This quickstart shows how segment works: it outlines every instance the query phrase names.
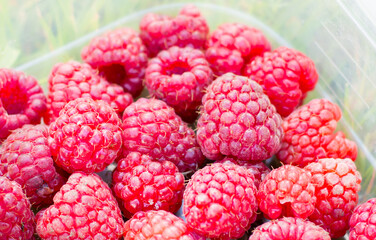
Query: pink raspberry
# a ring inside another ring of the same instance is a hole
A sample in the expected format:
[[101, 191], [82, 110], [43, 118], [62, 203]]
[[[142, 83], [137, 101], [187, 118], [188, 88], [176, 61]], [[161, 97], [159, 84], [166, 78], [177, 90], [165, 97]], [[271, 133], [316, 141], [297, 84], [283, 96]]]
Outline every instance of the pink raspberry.
[[92, 39], [88, 46], [84, 47], [81, 53], [83, 61], [91, 65], [95, 69], [99, 70], [99, 75], [103, 76], [108, 82], [116, 83], [122, 86], [125, 92], [131, 93], [136, 98], [141, 92], [143, 88], [142, 82], [143, 80], [148, 59], [147, 54], [147, 50], [137, 32], [129, 28], [119, 28], [121, 29], [112, 30]]
[[185, 48], [180, 48], [175, 46], [163, 51], [150, 61], [146, 70], [145, 83], [147, 89], [152, 95], [164, 101], [170, 106], [174, 108], [176, 113], [186, 122], [193, 122], [197, 117], [197, 111], [203, 97], [205, 88], [213, 81], [212, 71], [204, 55], [201, 51], [187, 47]]
[[376, 198], [371, 198], [366, 202], [359, 205], [355, 208], [352, 214], [349, 222], [350, 226], [349, 240], [372, 240], [376, 239]]

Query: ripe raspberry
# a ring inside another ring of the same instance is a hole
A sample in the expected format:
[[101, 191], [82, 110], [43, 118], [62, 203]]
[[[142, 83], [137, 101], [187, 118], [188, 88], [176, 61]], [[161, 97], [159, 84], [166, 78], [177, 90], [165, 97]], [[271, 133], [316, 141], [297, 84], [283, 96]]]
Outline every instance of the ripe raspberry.
[[0, 68], [0, 141], [6, 138], [11, 132], [11, 131], [21, 127], [26, 124], [36, 124], [40, 123], [41, 118], [46, 110], [46, 98], [41, 87], [34, 77], [25, 75], [24, 73], [10, 69]]
[[260, 30], [240, 23], [224, 23], [217, 28], [209, 37], [206, 43], [206, 57], [208, 60], [215, 75], [219, 76], [229, 72], [240, 75], [243, 67], [256, 56], [261, 55], [266, 51], [270, 51], [271, 47], [268, 40]]
[[36, 231], [42, 239], [118, 239], [123, 235], [123, 222], [120, 209], [109, 188], [96, 174], [74, 173], [69, 178], [67, 182], [54, 197], [54, 204], [47, 208], [38, 219]]
[[209, 32], [209, 28], [205, 19], [201, 14], [197, 7], [190, 5], [186, 5], [175, 18], [163, 15], [159, 15], [152, 13], [150, 13], [144, 16], [140, 23], [140, 36], [147, 48], [150, 57], [154, 57], [161, 51], [169, 48], [173, 46], [186, 47], [191, 47], [199, 49], [203, 49], [207, 36]]
[[316, 225], [311, 222], [298, 218], [288, 217], [284, 218], [267, 222], [259, 226], [254, 230], [252, 235], [250, 236], [249, 240], [312, 240], [331, 240], [329, 234], [322, 228]]
[[255, 195], [257, 191], [254, 184], [254, 177], [249, 171], [242, 167], [232, 164], [225, 164], [215, 163], [199, 170], [193, 175], [188, 184], [184, 193], [183, 211], [189, 227], [199, 234], [209, 238], [223, 239], [240, 238], [256, 219], [257, 204]]
[[17, 183], [15, 181], [11, 181], [5, 177], [0, 176], [0, 239], [19, 239], [26, 240], [33, 239], [34, 230], [35, 228], [34, 215], [30, 208], [30, 203], [24, 193], [21, 186]]
[[269, 96], [270, 100], [275, 106], [278, 112], [282, 117], [286, 117], [303, 101], [308, 91], [313, 90], [318, 80], [318, 75], [313, 61], [302, 53], [296, 50], [285, 47], [280, 47], [271, 52], [267, 52], [262, 56], [257, 57], [244, 68], [243, 75], [248, 76], [256, 76], [256, 79], [264, 89], [265, 93]]
[[311, 174], [307, 171], [298, 167], [289, 165], [285, 165], [271, 171], [260, 185], [258, 190], [257, 197], [260, 209], [264, 214], [265, 217], [269, 219], [275, 219], [283, 217], [297, 217], [305, 219], [306, 218], [313, 213], [316, 201], [315, 192], [315, 187], [311, 182]]
[[143, 88], [142, 84], [148, 59], [147, 54], [147, 50], [137, 32], [129, 28], [121, 28], [103, 34], [91, 40], [88, 46], [84, 47], [81, 53], [82, 60], [91, 65], [94, 69], [98, 69], [100, 75], [104, 77], [109, 82], [116, 83], [122, 86], [126, 92], [132, 93], [133, 97], [137, 97], [141, 92]]
[[10, 134], [0, 147], [0, 175], [4, 176], [19, 183], [25, 192], [30, 202], [33, 206], [46, 205], [52, 203], [52, 197], [60, 188], [64, 184], [65, 180], [61, 175], [56, 172], [48, 143], [48, 128], [43, 125], [24, 125], [23, 127], [16, 130]]
[[319, 159], [318, 162], [311, 163], [304, 168], [308, 171], [312, 173], [312, 182], [315, 187], [315, 195], [317, 199], [314, 213], [309, 218], [309, 220], [320, 226], [330, 233], [331, 238], [337, 238], [343, 236], [349, 228], [349, 220], [353, 210], [356, 206], [358, 202], [358, 193], [360, 189], [361, 177], [360, 173], [356, 169], [355, 163], [348, 159], [338, 159], [329, 158], [325, 159]]
[[64, 107], [59, 116], [49, 127], [49, 140], [51, 149], [51, 153], [57, 165], [66, 171], [72, 173], [76, 171], [82, 171], [87, 173], [98, 172], [103, 170], [116, 159], [121, 148], [122, 144], [122, 140], [121, 121], [115, 111], [104, 101], [95, 101], [90, 98], [80, 98], [69, 102]]
[[115, 84], [110, 84], [106, 81], [97, 75], [95, 71], [87, 64], [82, 64], [75, 61], [70, 61], [66, 63], [59, 63], [54, 66], [48, 80], [49, 86], [49, 92], [47, 101], [48, 111], [45, 117], [45, 121], [49, 123], [53, 122], [58, 117], [60, 112], [69, 101], [82, 97], [90, 97], [96, 100], [102, 100], [108, 103], [117, 113], [121, 114], [124, 110], [133, 100], [129, 93], [125, 93], [121, 87]]
[[376, 198], [371, 198], [366, 202], [357, 206], [354, 210], [350, 219], [350, 227], [349, 240], [372, 240], [376, 239]]
[[291, 115], [284, 119], [282, 126], [285, 134], [282, 140], [281, 148], [277, 154], [277, 158], [284, 163], [296, 165], [303, 167], [312, 162], [318, 161], [317, 159], [329, 157], [332, 158], [350, 158], [355, 160], [357, 155], [357, 147], [355, 143], [345, 138], [344, 133], [340, 132], [334, 133], [337, 123], [341, 117], [341, 110], [337, 105], [325, 99], [314, 99], [307, 104], [294, 111]]
[[146, 70], [145, 83], [146, 87], [151, 94], [164, 101], [169, 105], [174, 108], [176, 113], [186, 122], [193, 122], [197, 117], [197, 111], [203, 97], [205, 88], [213, 81], [212, 71], [204, 55], [201, 51], [187, 47], [185, 48], [180, 48], [175, 46], [167, 50], [160, 52], [157, 56], [150, 61]]
[[221, 160], [225, 156], [231, 156], [243, 161], [262, 161], [267, 159], [279, 150], [280, 142], [283, 135], [281, 124], [282, 120], [280, 116], [276, 111], [274, 106], [270, 102], [268, 98], [263, 92], [259, 84], [249, 78], [228, 73], [216, 79], [207, 89], [202, 101], [203, 105], [198, 122], [197, 140], [205, 156], [212, 160]]
[[161, 100], [141, 98], [126, 108], [123, 114], [123, 157], [132, 152], [139, 152], [142, 154], [149, 155], [153, 160], [162, 161], [166, 160], [170, 161], [176, 165], [180, 172], [187, 172], [195, 171], [198, 167], [202, 165], [205, 159], [201, 152], [200, 148], [197, 144], [194, 131], [188, 127], [174, 111], [174, 110]]

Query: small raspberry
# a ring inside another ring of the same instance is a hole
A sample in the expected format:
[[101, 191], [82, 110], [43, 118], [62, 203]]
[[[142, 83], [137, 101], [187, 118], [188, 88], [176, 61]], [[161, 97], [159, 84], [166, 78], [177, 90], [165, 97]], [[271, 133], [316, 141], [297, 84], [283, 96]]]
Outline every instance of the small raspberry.
[[137, 152], [131, 152], [124, 158], [120, 160], [113, 174], [113, 189], [120, 202], [125, 217], [129, 219], [134, 214], [140, 211], [155, 210], [165, 210], [174, 213], [179, 210], [182, 202], [184, 187], [184, 177], [183, 175], [172, 162], [168, 161], [159, 162], [153, 161], [151, 157]]
[[60, 188], [64, 184], [65, 180], [61, 175], [56, 172], [48, 143], [48, 128], [43, 125], [24, 125], [23, 127], [16, 130], [10, 134], [0, 147], [0, 175], [4, 176], [19, 183], [22, 187], [33, 206], [46, 205], [52, 203], [52, 197]]
[[123, 222], [120, 209], [107, 184], [102, 181], [99, 176], [94, 174], [74, 173], [69, 178], [67, 182], [54, 197], [54, 204], [47, 208], [38, 219], [36, 230], [41, 239], [51, 240], [56, 239], [119, 239], [123, 233]]
[[45, 117], [45, 122], [50, 123], [52, 122], [58, 117], [60, 112], [67, 103], [72, 100], [83, 97], [90, 97], [96, 100], [102, 100], [108, 103], [117, 113], [121, 114], [124, 110], [133, 100], [129, 93], [125, 93], [121, 87], [115, 84], [110, 84], [106, 81], [97, 75], [95, 71], [87, 64], [82, 64], [75, 61], [70, 61], [66, 63], [59, 63], [54, 66], [48, 80], [49, 88], [49, 92], [47, 101], [48, 111]]
[[113, 30], [92, 39], [88, 46], [84, 47], [81, 53], [82, 60], [91, 65], [94, 69], [98, 69], [100, 75], [104, 77], [109, 82], [116, 83], [122, 86], [126, 92], [130, 93], [136, 98], [141, 92], [143, 88], [142, 82], [143, 80], [148, 59], [147, 54], [147, 50], [137, 32], [129, 28], [122, 28], [120, 29]]
[[199, 234], [210, 238], [223, 239], [240, 238], [256, 219], [257, 204], [255, 195], [257, 191], [254, 184], [254, 176], [245, 168], [232, 164], [225, 164], [215, 163], [199, 170], [193, 175], [188, 184], [184, 193], [183, 211], [189, 227]]
[[141, 21], [140, 26], [140, 36], [149, 51], [149, 56], [152, 57], [156, 56], [161, 51], [167, 49], [173, 46], [186, 47], [191, 47], [199, 49], [203, 49], [207, 36], [209, 32], [209, 28], [205, 19], [201, 14], [197, 7], [190, 5], [186, 5], [175, 18], [163, 15], [159, 15], [152, 13], [145, 15]]
[[254, 230], [252, 235], [250, 236], [249, 240], [331, 240], [329, 234], [322, 228], [316, 225], [311, 222], [298, 218], [287, 217], [284, 218], [267, 222], [259, 226]]
[[202, 165], [205, 159], [201, 152], [200, 148], [197, 144], [194, 131], [188, 127], [174, 111], [174, 110], [161, 100], [141, 98], [130, 105], [123, 113], [123, 157], [132, 152], [139, 152], [142, 154], [149, 155], [153, 160], [162, 161], [166, 160], [170, 161], [176, 165], [180, 172], [188, 172], [195, 171], [198, 167]]
[[296, 50], [285, 47], [280, 47], [271, 52], [267, 52], [262, 56], [257, 57], [244, 68], [243, 75], [248, 76], [256, 76], [256, 79], [260, 85], [264, 88], [265, 93], [269, 96], [270, 100], [282, 117], [288, 116], [304, 99], [308, 91], [313, 90], [318, 80], [318, 75], [313, 61], [302, 53]]
[[186, 122], [193, 122], [197, 117], [197, 111], [203, 97], [205, 88], [213, 81], [212, 71], [204, 55], [201, 51], [187, 47], [185, 48], [174, 47], [160, 52], [157, 57], [150, 60], [146, 70], [145, 83], [147, 89], [152, 95], [164, 101], [169, 105], [174, 108], [176, 113]]
[[36, 124], [40, 123], [41, 119], [47, 108], [46, 105], [46, 98], [41, 87], [38, 82], [34, 77], [25, 75], [24, 73], [10, 69], [0, 68], [0, 141], [6, 138], [11, 132], [11, 131], [21, 127], [26, 124]]
[[209, 37], [206, 44], [206, 57], [208, 60], [215, 75], [219, 76], [229, 72], [240, 75], [243, 67], [256, 56], [261, 55], [265, 52], [271, 50], [271, 46], [268, 40], [260, 30], [240, 23], [224, 23], [217, 28]]
[[358, 193], [360, 189], [361, 177], [360, 173], [357, 171], [354, 162], [350, 159], [340, 159], [329, 158], [325, 159], [319, 159], [318, 162], [311, 163], [304, 168], [312, 174], [312, 182], [315, 187], [315, 195], [317, 199], [314, 213], [309, 218], [309, 220], [327, 230], [332, 238], [337, 238], [343, 236], [349, 228], [349, 220], [354, 209], [358, 202]]
[[332, 158], [350, 158], [355, 161], [357, 154], [357, 147], [355, 143], [345, 138], [344, 133], [340, 132], [334, 133], [338, 122], [341, 117], [341, 110], [337, 105], [325, 99], [314, 99], [307, 104], [295, 110], [291, 115], [284, 119], [282, 126], [285, 134], [282, 140], [281, 148], [277, 154], [277, 158], [284, 163], [296, 165], [303, 167], [312, 162], [318, 161], [317, 159], [329, 157]]
[[357, 206], [354, 210], [352, 214], [349, 222], [350, 226], [349, 240], [372, 240], [376, 239], [376, 198], [371, 198], [366, 202]]
[[5, 177], [0, 176], [0, 239], [8, 240], [9, 239], [17, 239], [26, 240], [33, 239], [34, 230], [35, 228], [34, 215], [30, 208], [31, 206], [20, 185], [14, 181], [9, 180]]
[[122, 140], [121, 121], [115, 111], [105, 101], [96, 101], [89, 98], [80, 98], [69, 102], [64, 107], [59, 116], [49, 127], [49, 140], [51, 149], [51, 153], [57, 165], [66, 171], [72, 173], [76, 171], [82, 171], [87, 173], [98, 172], [103, 170], [116, 159], [121, 148], [122, 144]]
[[282, 120], [280, 116], [276, 111], [274, 106], [270, 102], [268, 98], [263, 92], [259, 84], [249, 78], [235, 75], [230, 72], [216, 79], [207, 89], [202, 101], [203, 105], [197, 125], [197, 140], [205, 156], [212, 160], [220, 160], [227, 156], [231, 156], [243, 161], [262, 161], [269, 158], [280, 149], [280, 141], [283, 135], [281, 124]]

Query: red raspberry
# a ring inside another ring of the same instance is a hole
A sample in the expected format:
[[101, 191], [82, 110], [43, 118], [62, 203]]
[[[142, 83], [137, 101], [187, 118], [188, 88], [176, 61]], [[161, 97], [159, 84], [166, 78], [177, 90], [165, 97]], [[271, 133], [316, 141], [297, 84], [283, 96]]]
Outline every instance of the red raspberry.
[[90, 97], [96, 100], [102, 100], [107, 102], [117, 113], [121, 114], [124, 110], [133, 100], [129, 93], [125, 93], [121, 87], [115, 84], [110, 84], [106, 81], [97, 75], [95, 71], [87, 64], [82, 64], [75, 61], [70, 61], [66, 63], [59, 63], [54, 66], [48, 80], [49, 86], [49, 92], [47, 102], [48, 108], [48, 112], [44, 119], [48, 123], [53, 122], [58, 117], [60, 112], [69, 101], [82, 97]]
[[169, 105], [174, 108], [176, 113], [186, 122], [193, 122], [197, 117], [197, 111], [203, 97], [205, 88], [213, 81], [212, 71], [204, 55], [201, 51], [187, 47], [185, 48], [180, 48], [175, 46], [167, 50], [160, 52], [157, 56], [150, 61], [146, 70], [145, 83], [146, 87], [151, 94], [164, 101]]
[[165, 239], [172, 240], [194, 240], [199, 238], [189, 231], [185, 222], [171, 213], [163, 210], [156, 211], [150, 210], [152, 211], [140, 212], [136, 213], [133, 217], [124, 224], [124, 240], [145, 239], [150, 239], [161, 240]]
[[259, 226], [254, 230], [252, 235], [250, 236], [249, 240], [331, 240], [329, 234], [322, 228], [316, 225], [311, 222], [298, 218], [287, 217], [284, 218], [267, 222]]
[[113, 189], [120, 202], [124, 214], [127, 219], [131, 218], [133, 214], [140, 211], [155, 210], [165, 210], [174, 213], [179, 210], [182, 202], [184, 187], [184, 177], [183, 175], [172, 162], [168, 161], [159, 162], [153, 161], [151, 157], [137, 152], [131, 152], [126, 157], [119, 161], [116, 169], [113, 174]]
[[41, 118], [47, 109], [46, 104], [46, 98], [41, 87], [38, 82], [34, 77], [25, 75], [24, 73], [10, 69], [0, 68], [0, 141], [6, 138], [11, 132], [11, 131], [21, 127], [26, 124], [36, 124], [40, 123]]
[[366, 202], [357, 206], [354, 210], [351, 217], [349, 222], [350, 226], [349, 240], [372, 240], [376, 239], [376, 198], [371, 198]]
[[258, 191], [257, 197], [260, 209], [264, 214], [265, 217], [269, 219], [275, 219], [283, 217], [293, 217], [306, 218], [313, 213], [316, 201], [315, 192], [315, 187], [311, 182], [311, 174], [307, 171], [298, 167], [289, 165], [285, 165], [271, 171], [260, 185]]
[[225, 164], [215, 163], [199, 170], [193, 175], [188, 184], [184, 193], [183, 211], [189, 227], [201, 235], [210, 238], [223, 239], [240, 238], [256, 219], [257, 204], [255, 195], [257, 191], [254, 184], [254, 176], [245, 168], [232, 164]]
[[33, 239], [34, 230], [35, 228], [34, 215], [30, 208], [30, 203], [24, 193], [21, 186], [17, 183], [15, 181], [11, 181], [5, 177], [0, 176], [0, 238], [5, 240], [10, 239], [17, 239], [26, 240]]
[[231, 156], [243, 161], [262, 161], [270, 158], [273, 154], [279, 150], [280, 142], [283, 135], [281, 124], [282, 120], [280, 116], [276, 111], [274, 106], [270, 102], [268, 98], [263, 92], [259, 84], [249, 78], [228, 73], [216, 79], [207, 89], [202, 101], [203, 105], [198, 122], [197, 140], [205, 156], [212, 160], [220, 160], [227, 156]]
[[74, 173], [69, 178], [67, 182], [54, 197], [54, 204], [47, 208], [38, 219], [36, 231], [42, 239], [113, 239], [119, 239], [123, 233], [123, 222], [120, 209], [109, 188], [96, 174]]
[[199, 49], [203, 49], [207, 36], [209, 32], [209, 28], [205, 19], [201, 14], [197, 7], [190, 5], [186, 5], [175, 18], [163, 15], [159, 15], [152, 13], [145, 15], [141, 21], [140, 26], [140, 36], [149, 51], [149, 56], [152, 57], [156, 56], [161, 51], [167, 49], [173, 46], [186, 47], [191, 47]]
[[166, 160], [170, 161], [176, 165], [180, 172], [190, 172], [195, 171], [198, 167], [202, 165], [205, 159], [201, 152], [200, 148], [197, 144], [194, 131], [188, 127], [174, 111], [174, 110], [161, 100], [141, 98], [129, 106], [123, 113], [123, 157], [132, 152], [139, 152], [142, 154], [149, 155], [153, 160], [162, 161]]
[[318, 162], [311, 163], [304, 168], [308, 171], [312, 173], [312, 182], [315, 187], [315, 195], [317, 199], [314, 213], [309, 218], [309, 220], [320, 226], [330, 233], [331, 238], [337, 238], [343, 236], [349, 228], [349, 220], [354, 209], [358, 202], [358, 193], [360, 189], [361, 177], [360, 173], [356, 169], [355, 163], [348, 159], [338, 159], [329, 158], [325, 159], [319, 159]]
[[4, 141], [0, 148], [0, 175], [4, 176], [19, 183], [25, 192], [31, 204], [35, 206], [52, 204], [52, 198], [64, 183], [65, 179], [61, 175], [56, 172], [48, 143], [48, 128], [43, 125], [24, 125], [23, 127], [16, 130]]
[[271, 52], [267, 52], [262, 56], [257, 57], [244, 68], [243, 73], [246, 76], [257, 76], [256, 80], [263, 86], [265, 93], [269, 96], [270, 100], [275, 106], [278, 112], [283, 117], [288, 116], [304, 99], [308, 91], [313, 90], [318, 80], [318, 75], [313, 61], [302, 53], [296, 50], [285, 47], [280, 47]]
[[91, 40], [88, 46], [84, 47], [81, 53], [82, 60], [91, 65], [94, 69], [98, 69], [100, 75], [104, 77], [107, 81], [121, 85], [125, 91], [130, 93], [136, 98], [141, 92], [143, 88], [142, 84], [148, 59], [147, 54], [147, 50], [137, 32], [129, 28], [121, 28], [103, 34]]
[[355, 160], [357, 155], [357, 147], [355, 143], [345, 138], [344, 133], [340, 132], [334, 133], [337, 123], [341, 117], [341, 110], [337, 105], [325, 99], [315, 99], [294, 111], [291, 115], [284, 119], [282, 126], [285, 134], [279, 151], [277, 154], [277, 158], [284, 163], [296, 165], [303, 167], [312, 162], [318, 161], [317, 159], [329, 157], [332, 158], [350, 158]]
[[252, 59], [256, 56], [260, 55], [267, 51], [270, 51], [271, 47], [268, 40], [260, 30], [240, 23], [224, 23], [217, 28], [209, 37], [206, 44], [206, 57], [208, 60], [215, 75], [219, 76], [229, 72], [240, 75], [243, 67]]
[[98, 172], [103, 170], [116, 159], [121, 148], [122, 144], [122, 140], [121, 121], [115, 111], [104, 101], [95, 101], [90, 98], [80, 98], [70, 102], [64, 106], [59, 116], [49, 127], [49, 140], [51, 149], [51, 153], [57, 165], [66, 171], [72, 173], [76, 171], [82, 171], [87, 173]]

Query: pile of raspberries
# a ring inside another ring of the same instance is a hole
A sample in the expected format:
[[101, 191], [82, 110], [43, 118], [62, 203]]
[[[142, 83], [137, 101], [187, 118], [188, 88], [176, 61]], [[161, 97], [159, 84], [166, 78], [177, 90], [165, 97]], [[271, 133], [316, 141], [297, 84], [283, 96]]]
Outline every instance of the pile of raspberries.
[[348, 230], [350, 239], [376, 239], [376, 198], [358, 206], [361, 176], [356, 167], [357, 145], [336, 128], [342, 113], [337, 104], [325, 99], [314, 99], [305, 103], [306, 95], [314, 89], [319, 77], [313, 61], [300, 51], [282, 46], [273, 48], [265, 35], [259, 29], [239, 23], [225, 23], [210, 32], [206, 20], [197, 7], [187, 4], [175, 17], [150, 13], [141, 19], [139, 32], [126, 27], [110, 31], [94, 38], [81, 51], [82, 62], [73, 60], [54, 65], [48, 78], [48, 91], [46, 95], [35, 78], [11, 69], [0, 68], [0, 239], [118, 239], [193, 240], [205, 239], [296, 240], [325, 240], [344, 236]]

